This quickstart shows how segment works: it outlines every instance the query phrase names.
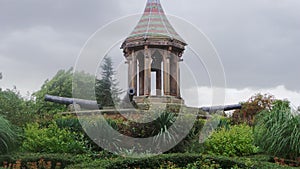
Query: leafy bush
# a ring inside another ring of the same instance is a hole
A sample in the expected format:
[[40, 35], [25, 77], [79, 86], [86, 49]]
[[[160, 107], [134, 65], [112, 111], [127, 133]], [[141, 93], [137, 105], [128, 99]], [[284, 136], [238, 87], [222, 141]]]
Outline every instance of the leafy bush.
[[15, 132], [12, 125], [11, 126], [10, 122], [5, 119], [1, 116], [0, 117], [0, 154], [4, 154], [7, 153], [12, 150], [16, 147], [18, 135]]
[[188, 135], [173, 148], [167, 153], [177, 153], [182, 152], [180, 153], [189, 152], [201, 152], [199, 149], [201, 148], [201, 144], [199, 142], [199, 135], [205, 123], [205, 120], [201, 119], [197, 119], [199, 120], [196, 120], [193, 126]]
[[65, 117], [60, 117], [55, 119], [55, 122], [60, 129], [67, 129], [73, 132], [78, 132], [82, 133], [84, 132], [82, 127], [80, 123], [78, 118], [73, 116], [63, 116]]
[[292, 113], [292, 111], [289, 106], [289, 102], [285, 101], [275, 101], [273, 108], [269, 111], [264, 111], [260, 113], [257, 119], [255, 128], [254, 132], [255, 136], [255, 141], [257, 145], [269, 154], [280, 157], [284, 158], [288, 158], [294, 160], [298, 157], [300, 157], [300, 116]]
[[35, 123], [31, 124], [28, 124], [26, 127], [24, 131], [25, 137], [25, 139], [22, 145], [22, 149], [26, 151], [33, 152], [59, 153], [83, 153], [85, 150], [84, 142], [81, 140], [75, 140], [81, 137], [82, 139], [82, 136], [78, 136], [78, 134], [69, 131], [65, 129], [61, 129], [54, 123], [50, 124], [46, 129], [46, 127], [42, 128], [39, 127], [39, 124]]
[[17, 90], [15, 87], [12, 91], [8, 89], [4, 91], [3, 92], [0, 88], [0, 115], [1, 115], [7, 119], [11, 124], [22, 127], [26, 125], [25, 124], [29, 122], [33, 122], [36, 118], [37, 117], [34, 111], [35, 106], [33, 100], [25, 100], [20, 94]]
[[237, 126], [232, 126], [228, 131], [226, 128], [222, 128], [216, 131], [214, 131], [210, 138], [204, 143], [207, 152], [211, 154], [221, 155], [228, 156], [240, 156], [249, 155], [257, 152], [258, 148], [252, 143], [254, 143], [254, 139], [253, 134], [251, 127], [250, 127], [246, 125], [235, 125]]

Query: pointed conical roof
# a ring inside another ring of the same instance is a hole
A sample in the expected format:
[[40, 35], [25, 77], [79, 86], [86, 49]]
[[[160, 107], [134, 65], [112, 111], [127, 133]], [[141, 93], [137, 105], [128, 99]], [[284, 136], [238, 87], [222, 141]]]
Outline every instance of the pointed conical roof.
[[[175, 40], [182, 44], [184, 46], [186, 45], [185, 41], [182, 39], [172, 26], [168, 20], [165, 14], [161, 5], [160, 0], [148, 0], [143, 15], [137, 25], [132, 32], [126, 39], [124, 43], [122, 44], [122, 48], [123, 48], [132, 42], [142, 40], [160, 39], [171, 40], [171, 41]], [[133, 45], [128, 45], [131, 46]]]

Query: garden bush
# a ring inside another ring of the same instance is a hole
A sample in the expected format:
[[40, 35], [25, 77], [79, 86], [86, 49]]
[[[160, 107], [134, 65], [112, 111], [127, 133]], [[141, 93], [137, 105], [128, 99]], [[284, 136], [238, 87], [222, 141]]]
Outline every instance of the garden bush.
[[197, 119], [199, 120], [196, 120], [192, 128], [187, 136], [174, 147], [167, 153], [176, 153], [193, 152], [191, 153], [198, 152], [202, 152], [203, 151], [199, 150], [201, 146], [201, 145], [199, 142], [199, 135], [205, 123], [205, 120], [201, 119]]
[[[65, 129], [61, 129], [54, 123], [51, 124], [47, 127], [40, 128], [39, 124], [35, 123], [31, 124], [28, 124], [24, 130], [25, 139], [24, 140], [22, 146], [22, 150], [30, 152], [34, 152], [57, 153], [82, 153], [86, 150], [84, 141], [82, 140], [83, 136], [78, 135], [78, 133], [71, 132]], [[79, 141], [78, 138], [82, 138]]]
[[276, 101], [272, 109], [268, 111], [262, 111], [256, 119], [256, 124], [254, 132], [256, 144], [267, 153], [274, 156], [291, 159], [291, 160], [295, 160], [300, 157], [300, 118], [299, 114], [293, 113], [290, 107], [288, 101]]
[[272, 104], [275, 100], [275, 99], [273, 95], [265, 94], [260, 94], [260, 93], [253, 96], [247, 101], [243, 103], [242, 104], [242, 108], [234, 111], [231, 117], [232, 123], [235, 124], [241, 124], [246, 123], [249, 125], [253, 126], [254, 120], [256, 115], [263, 110], [270, 110], [272, 106]]
[[254, 138], [253, 133], [251, 127], [250, 127], [246, 125], [234, 125], [236, 126], [231, 126], [229, 130], [223, 127], [218, 130], [214, 131], [211, 136], [207, 139], [205, 143], [204, 142], [205, 150], [210, 154], [220, 155], [227, 156], [243, 156], [252, 154], [257, 152], [258, 148], [254, 145]]
[[4, 119], [1, 115], [0, 117], [0, 154], [4, 154], [7, 153], [15, 148], [16, 148], [18, 136], [15, 131], [13, 127], [8, 120]]

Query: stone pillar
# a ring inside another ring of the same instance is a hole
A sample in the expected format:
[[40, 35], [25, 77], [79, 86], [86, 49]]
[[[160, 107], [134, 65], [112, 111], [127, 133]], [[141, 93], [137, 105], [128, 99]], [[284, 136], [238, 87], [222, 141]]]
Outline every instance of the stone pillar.
[[[156, 94], [157, 96], [161, 96], [162, 94], [162, 90], [161, 75], [161, 69], [157, 69], [156, 74]], [[161, 63], [160, 64], [161, 66]]]
[[172, 55], [170, 65], [170, 79], [171, 95], [174, 96], [178, 96], [178, 83], [177, 85], [178, 81], [178, 57], [176, 55]]
[[179, 59], [181, 58], [178, 58], [177, 67], [178, 67], [177, 72], [177, 78], [178, 76], [177, 85], [177, 96], [180, 97], [181, 97], [180, 86], [181, 79], [179, 78], [181, 78], [180, 75], [180, 70]]
[[151, 93], [151, 53], [149, 49], [148, 50], [148, 46], [145, 46], [144, 55], [144, 59], [145, 57], [144, 62], [145, 60], [144, 65], [144, 95], [145, 95], [149, 96]]
[[144, 58], [140, 58], [139, 61], [139, 96], [143, 96], [144, 94]]
[[170, 73], [169, 75], [170, 71], [170, 59], [171, 51], [169, 50], [170, 51], [166, 51], [164, 52], [163, 61], [163, 79], [164, 91], [164, 95], [170, 95]]
[[127, 59], [128, 67], [128, 88], [133, 88], [132, 82], [133, 80], [133, 71], [132, 58], [130, 55]]
[[136, 94], [137, 96], [137, 58], [135, 53], [133, 50], [132, 54], [132, 58], [133, 64], [132, 62], [133, 72], [133, 80], [132, 85], [136, 92], [135, 96]]

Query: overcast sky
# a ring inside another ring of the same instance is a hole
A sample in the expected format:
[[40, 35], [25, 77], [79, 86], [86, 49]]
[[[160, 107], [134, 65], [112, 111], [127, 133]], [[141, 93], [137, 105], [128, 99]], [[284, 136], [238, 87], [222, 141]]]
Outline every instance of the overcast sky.
[[[205, 33], [215, 46], [224, 66], [229, 96], [234, 97], [229, 103], [247, 98], [259, 91], [270, 92], [280, 98], [287, 98], [295, 104], [300, 105], [300, 11], [300, 0], [294, 0], [176, 0], [161, 0], [164, 9], [167, 14], [173, 15], [183, 18], [192, 23]], [[0, 82], [0, 88], [12, 88], [15, 84], [22, 93], [37, 91], [45, 80], [54, 76], [59, 69], [67, 69], [74, 65], [80, 50], [91, 35], [98, 29], [111, 21], [124, 16], [143, 12], [146, 0], [28, 0], [0, 0], [0, 70], [3, 74], [3, 78]], [[199, 85], [198, 90], [208, 91]], [[123, 57], [121, 52], [119, 57]]]

